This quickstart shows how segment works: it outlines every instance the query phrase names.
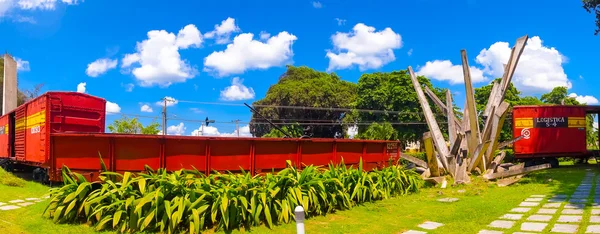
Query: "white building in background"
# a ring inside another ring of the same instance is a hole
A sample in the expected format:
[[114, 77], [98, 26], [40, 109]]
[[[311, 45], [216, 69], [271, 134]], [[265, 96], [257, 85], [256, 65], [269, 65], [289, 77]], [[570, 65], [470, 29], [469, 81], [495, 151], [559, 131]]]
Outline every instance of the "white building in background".
[[410, 152], [415, 152], [420, 150], [421, 148], [420, 141], [415, 141], [417, 142], [408, 142], [405, 146], [404, 150]]

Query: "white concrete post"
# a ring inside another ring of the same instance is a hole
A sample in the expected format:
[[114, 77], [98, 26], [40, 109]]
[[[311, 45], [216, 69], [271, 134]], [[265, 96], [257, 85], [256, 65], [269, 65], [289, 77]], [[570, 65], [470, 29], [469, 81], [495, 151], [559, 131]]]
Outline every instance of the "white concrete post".
[[305, 216], [304, 210], [302, 206], [297, 206], [294, 211], [295, 215], [296, 224], [297, 228], [297, 234], [305, 234], [304, 224]]

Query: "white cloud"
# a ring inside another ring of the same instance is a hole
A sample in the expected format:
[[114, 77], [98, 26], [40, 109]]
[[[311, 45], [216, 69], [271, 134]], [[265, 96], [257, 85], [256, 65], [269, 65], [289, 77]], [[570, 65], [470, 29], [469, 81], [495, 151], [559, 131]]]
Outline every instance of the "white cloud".
[[185, 128], [184, 123], [181, 122], [177, 125], [168, 126], [167, 129], [167, 134], [170, 135], [183, 135], [185, 134], [186, 126]]
[[[187, 61], [181, 59], [179, 49], [196, 48], [200, 47], [203, 41], [201, 33], [194, 24], [189, 24], [180, 30], [177, 35], [168, 32], [164, 30], [152, 30], [147, 33], [148, 39], [137, 43], [135, 53], [125, 55], [122, 61], [121, 67], [125, 69], [124, 72], [132, 72], [135, 78], [139, 81], [141, 86], [148, 87], [154, 85], [158, 85], [164, 87], [168, 87], [173, 83], [184, 82], [188, 79], [192, 78], [197, 74], [197, 70], [189, 65]], [[131, 69], [133, 65], [139, 65]]]
[[197, 114], [202, 113], [204, 113], [198, 108], [193, 108], [195, 107], [189, 109], [191, 110], [191, 111]]
[[78, 84], [77, 87], [77, 92], [84, 93], [86, 92], [86, 82], [82, 82]]
[[107, 115], [120, 113], [121, 109], [118, 104], [108, 101], [106, 103], [106, 113]]
[[261, 31], [259, 35], [260, 39], [264, 41], [268, 40], [270, 37], [271, 36], [270, 33], [264, 32], [266, 31]]
[[[58, 2], [58, 0], [0, 0], [0, 17], [6, 16], [10, 12], [16, 10], [27, 11], [40, 10], [44, 10], [48, 11], [55, 10]], [[61, 0], [61, 2], [67, 5], [75, 5], [79, 2], [76, 0]], [[17, 16], [18, 20], [21, 16]], [[27, 17], [31, 20], [30, 21], [34, 19]], [[25, 22], [23, 21], [17, 21], [18, 22]]]
[[569, 97], [575, 98], [579, 103], [590, 105], [598, 104], [599, 103], [598, 99], [592, 96], [588, 95], [578, 95], [575, 93], [571, 93], [570, 95], [569, 93]]
[[142, 105], [140, 110], [141, 112], [145, 112], [152, 113], [153, 111], [153, 110], [149, 105], [145, 104], [143, 105]]
[[20, 71], [30, 71], [30, 65], [29, 61], [23, 60], [20, 58], [14, 57], [16, 58], [14, 58], [17, 64], [17, 70]]
[[[238, 137], [237, 130], [235, 130], [233, 132], [227, 133], [223, 133], [219, 132], [218, 128], [213, 126], [204, 126], [204, 131], [202, 134], [202, 127], [199, 128], [192, 131], [191, 136], [206, 136], [227, 137]], [[246, 126], [241, 126], [239, 132], [240, 132], [239, 136], [242, 137], [253, 137], [250, 131], [249, 125], [244, 125]]]
[[338, 26], [345, 25], [345, 24], [347, 20], [338, 18], [335, 18], [335, 19], [337, 22]]
[[205, 66], [204, 70], [208, 72], [215, 72], [220, 76], [224, 76], [232, 74], [239, 74], [250, 69], [265, 69], [276, 66], [280, 66], [289, 61], [293, 55], [291, 47], [297, 37], [285, 31], [269, 38], [265, 43], [253, 39], [253, 33], [246, 33], [236, 36], [231, 44], [227, 45], [227, 48], [223, 51], [214, 52], [207, 56], [204, 61]]
[[204, 37], [210, 39], [215, 38], [215, 42], [218, 44], [226, 44], [230, 42], [230, 37], [232, 33], [241, 31], [240, 30], [240, 29], [235, 23], [235, 19], [228, 17], [228, 18], [222, 21], [220, 25], [218, 24], [214, 26], [214, 30], [210, 32], [204, 34]]
[[199, 128], [192, 131], [191, 136], [220, 136], [221, 134], [216, 127], [212, 126], [204, 126], [204, 129], [203, 127], [204, 132], [202, 132], [202, 127]]
[[396, 33], [389, 27], [383, 30], [376, 32], [374, 28], [358, 22], [353, 28], [353, 32], [347, 33], [338, 32], [332, 36], [334, 51], [338, 52], [337, 54], [329, 50], [326, 55], [330, 59], [329, 64], [328, 71], [339, 69], [344, 69], [349, 68], [354, 64], [358, 65], [361, 71], [368, 69], [376, 69], [395, 60], [394, 49], [402, 48], [402, 42], [401, 35]]
[[[567, 77], [562, 66], [566, 62], [566, 58], [558, 50], [553, 47], [544, 46], [542, 41], [539, 36], [534, 36], [529, 39], [515, 71], [513, 78], [513, 83], [520, 89], [526, 92], [544, 92], [551, 91], [554, 87], [563, 86], [571, 88], [572, 84]], [[511, 50], [508, 42], [496, 42], [486, 49], [483, 49], [476, 58], [476, 62], [482, 65], [484, 73], [494, 78], [500, 78], [504, 72], [503, 64], [507, 63], [510, 56]]]
[[101, 58], [103, 59], [98, 59], [88, 65], [86, 70], [86, 74], [91, 77], [97, 77], [105, 73], [109, 70], [116, 68], [118, 61], [105, 58]]
[[250, 33], [244, 33], [235, 37], [232, 44], [227, 45], [227, 49], [223, 51], [213, 52], [204, 59], [204, 70], [208, 72], [215, 72], [220, 76], [224, 76], [232, 74], [239, 74], [250, 69], [265, 69], [276, 66], [280, 66], [289, 61], [294, 54], [291, 47], [297, 37], [284, 31], [270, 38], [264, 43], [260, 41], [253, 40], [254, 34]]
[[[422, 75], [431, 79], [443, 81], [449, 81], [450, 84], [457, 84], [464, 83], [464, 76], [463, 72], [462, 65], [453, 65], [451, 61], [447, 60], [435, 60], [433, 61], [429, 61], [417, 71], [417, 75]], [[476, 83], [484, 81], [483, 71], [476, 67], [470, 66], [470, 71], [472, 83]]]
[[179, 101], [173, 98], [174, 97], [165, 96], [162, 101], [157, 101], [155, 104], [158, 106], [164, 106], [164, 99], [168, 100], [167, 101], [166, 106], [168, 107], [176, 105], [178, 102]]
[[235, 77], [232, 81], [232, 85], [227, 87], [223, 90], [220, 93], [220, 99], [228, 101], [253, 99], [255, 97], [255, 93], [254, 90], [243, 85], [243, 80], [237, 77]]
[[412, 55], [413, 51], [412, 47], [411, 49], [408, 50], [407, 55], [410, 56]]
[[124, 87], [126, 92], [132, 92], [133, 88], [134, 88], [134, 84], [130, 83], [126, 84], [122, 84], [123, 88]]
[[318, 9], [323, 7], [322, 3], [318, 1], [313, 1], [312, 4], [313, 7]]
[[594, 122], [593, 125], [593, 127], [596, 131], [598, 128], [598, 122]]

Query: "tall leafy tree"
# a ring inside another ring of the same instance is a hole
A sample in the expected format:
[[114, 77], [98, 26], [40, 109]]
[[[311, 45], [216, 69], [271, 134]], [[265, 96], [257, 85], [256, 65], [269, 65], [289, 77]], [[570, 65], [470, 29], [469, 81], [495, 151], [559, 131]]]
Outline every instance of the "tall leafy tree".
[[559, 105], [563, 103], [563, 101], [565, 105], [580, 105], [580, 103], [576, 101], [576, 99], [567, 95], [568, 93], [567, 87], [559, 86], [560, 87], [555, 87], [553, 90], [548, 93], [542, 95], [541, 97], [541, 101], [548, 104], [554, 104]]
[[583, 8], [589, 13], [595, 14], [596, 18], [596, 29], [594, 35], [598, 35], [600, 32], [600, 0], [583, 0]]
[[358, 139], [377, 140], [393, 140], [398, 139], [397, 132], [390, 123], [386, 122], [385, 122], [381, 124], [377, 123], [374, 123], [368, 126], [365, 131], [364, 131], [357, 136]]
[[154, 135], [158, 134], [160, 131], [159, 127], [161, 126], [158, 123], [154, 122], [146, 126], [139, 122], [137, 118], [129, 118], [124, 116], [120, 119], [118, 119], [108, 126], [109, 131], [113, 133], [139, 134], [143, 134]]
[[[286, 71], [280, 78], [278, 82], [270, 87], [264, 98], [253, 103], [255, 105], [295, 106], [304, 107], [343, 108], [351, 108], [357, 96], [356, 91], [356, 84], [342, 80], [335, 74], [316, 71], [315, 70], [304, 66], [298, 67], [292, 66], [288, 66]], [[310, 129], [312, 137], [332, 138], [337, 134], [344, 134], [346, 130], [341, 121], [347, 111], [329, 110], [299, 109], [264, 107], [256, 107], [257, 111], [262, 115], [276, 123], [320, 123], [320, 125], [301, 125]], [[254, 136], [260, 137], [272, 131], [272, 126], [268, 125], [266, 121], [253, 112], [249, 129]]]
[[[366, 109], [390, 111], [397, 111], [402, 113], [360, 112], [350, 114], [346, 120], [348, 122], [356, 121], [365, 122], [397, 122], [393, 126], [397, 133], [395, 136], [399, 140], [404, 142], [417, 141], [421, 139], [424, 132], [429, 131], [424, 118], [423, 111], [418, 100], [417, 95], [407, 70], [402, 70], [386, 73], [376, 72], [378, 73], [363, 74], [358, 81], [358, 97], [356, 101], [356, 109]], [[445, 103], [445, 90], [433, 87], [430, 81], [425, 77], [419, 75], [418, 79], [421, 85], [429, 87]], [[438, 122], [444, 133], [446, 132], [446, 120], [438, 109], [434, 106], [432, 101], [429, 101], [432, 109], [438, 118]], [[372, 127], [366, 126], [359, 126], [359, 135], [363, 135]], [[379, 128], [377, 125], [372, 128]]]

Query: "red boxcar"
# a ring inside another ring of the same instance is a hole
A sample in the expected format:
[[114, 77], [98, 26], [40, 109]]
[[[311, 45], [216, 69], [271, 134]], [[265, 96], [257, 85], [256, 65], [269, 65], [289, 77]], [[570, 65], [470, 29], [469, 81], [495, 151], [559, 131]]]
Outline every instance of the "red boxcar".
[[586, 109], [582, 106], [515, 106], [513, 109], [513, 131], [514, 137], [525, 136], [514, 144], [515, 157], [520, 159], [535, 158], [572, 157], [579, 157], [588, 154], [586, 146]]
[[116, 134], [105, 134], [105, 100], [85, 94], [73, 92], [49, 92], [0, 117], [0, 160], [14, 162], [39, 168], [45, 177], [52, 181], [61, 181], [60, 168], [65, 165], [93, 180], [97, 179], [100, 169], [100, 155], [110, 171], [143, 171], [145, 165], [155, 168], [167, 168], [168, 170], [191, 169], [195, 168], [208, 174], [211, 170], [224, 171], [238, 171], [242, 169], [254, 174], [280, 170], [286, 166], [286, 160], [290, 160], [296, 165], [325, 165], [331, 162], [338, 163], [343, 159], [346, 165], [357, 165], [361, 157], [366, 170], [384, 167], [390, 159], [397, 160], [401, 149], [398, 141], [376, 141], [333, 139], [285, 139], [241, 138]]

